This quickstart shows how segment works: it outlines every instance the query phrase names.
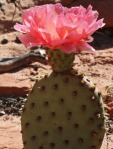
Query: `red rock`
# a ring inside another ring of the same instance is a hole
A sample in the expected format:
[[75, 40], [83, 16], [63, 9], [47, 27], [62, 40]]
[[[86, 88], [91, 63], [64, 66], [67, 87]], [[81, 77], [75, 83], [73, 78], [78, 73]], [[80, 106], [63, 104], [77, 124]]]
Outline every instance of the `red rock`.
[[[18, 95], [22, 96], [26, 94], [28, 94], [31, 89], [33, 82], [30, 81], [29, 77], [29, 70], [25, 69], [20, 71], [9, 73], [0, 74], [0, 96], [3, 95], [7, 96], [10, 95]], [[25, 71], [26, 72], [28, 73], [27, 76], [28, 75], [27, 77]]]

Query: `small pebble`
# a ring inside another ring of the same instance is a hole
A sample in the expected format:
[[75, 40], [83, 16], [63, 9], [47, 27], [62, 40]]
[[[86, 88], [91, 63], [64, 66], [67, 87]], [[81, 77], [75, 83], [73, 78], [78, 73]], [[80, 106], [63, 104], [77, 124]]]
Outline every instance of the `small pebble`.
[[0, 116], [2, 116], [6, 114], [4, 111], [0, 111]]
[[4, 38], [1, 42], [1, 44], [7, 44], [8, 42], [8, 40]]

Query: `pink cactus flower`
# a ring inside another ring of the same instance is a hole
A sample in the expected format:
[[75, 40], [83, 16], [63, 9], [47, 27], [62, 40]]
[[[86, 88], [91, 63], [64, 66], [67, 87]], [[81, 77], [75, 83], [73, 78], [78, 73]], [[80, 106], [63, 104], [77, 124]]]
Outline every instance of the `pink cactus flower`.
[[50, 4], [39, 6], [33, 7], [25, 11], [22, 17], [22, 26], [21, 24], [17, 24], [13, 27], [17, 30], [23, 33], [19, 38], [24, 45], [27, 46], [41, 46], [49, 48], [53, 50], [56, 49], [60, 49], [65, 52], [67, 53], [87, 51], [95, 51], [95, 49], [88, 44], [90, 38], [91, 40], [91, 36], [95, 31], [104, 26], [103, 19], [97, 20], [98, 18], [98, 12], [92, 10], [92, 6], [90, 4], [87, 9], [82, 6], [78, 7], [74, 7], [70, 8], [64, 7], [61, 4], [57, 3], [59, 4]]

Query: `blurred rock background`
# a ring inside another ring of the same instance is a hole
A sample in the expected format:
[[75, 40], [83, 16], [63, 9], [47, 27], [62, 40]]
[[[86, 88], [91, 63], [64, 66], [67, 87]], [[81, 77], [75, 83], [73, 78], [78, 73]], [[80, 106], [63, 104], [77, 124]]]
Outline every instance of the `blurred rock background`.
[[62, 3], [62, 5], [69, 7], [83, 5], [85, 7], [87, 7], [90, 3], [93, 7], [93, 9], [98, 11], [99, 13], [99, 17], [105, 19], [106, 27], [113, 27], [113, 0], [0, 0], [0, 32], [4, 32], [2, 31], [7, 29], [6, 28], [11, 31], [14, 23], [16, 22], [20, 22], [21, 20], [21, 16], [23, 11], [28, 8], [36, 5], [40, 5], [50, 3]]

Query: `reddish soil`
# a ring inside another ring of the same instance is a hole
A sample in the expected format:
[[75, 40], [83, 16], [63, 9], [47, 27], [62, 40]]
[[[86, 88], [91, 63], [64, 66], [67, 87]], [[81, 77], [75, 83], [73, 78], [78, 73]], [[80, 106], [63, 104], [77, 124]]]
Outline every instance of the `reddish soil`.
[[[75, 58], [75, 64], [74, 69], [78, 69], [78, 71], [85, 73], [97, 86], [98, 90], [102, 92], [104, 103], [106, 98], [106, 102], [109, 107], [108, 110], [111, 119], [113, 119], [113, 92], [108, 94], [112, 95], [109, 97], [106, 89], [109, 85], [109, 87], [113, 87], [113, 25], [109, 20], [108, 27], [110, 23], [110, 27], [104, 29], [97, 32], [93, 35], [95, 40], [92, 44], [97, 50], [95, 53], [87, 53], [77, 54]], [[12, 57], [21, 55], [29, 52], [31, 48], [27, 48], [23, 45], [17, 40], [18, 33], [14, 31], [13, 26], [16, 22], [21, 21], [21, 15], [23, 10], [32, 6], [36, 4], [36, 0], [27, 0], [15, 1], [15, 4], [10, 2], [12, 0], [0, 0], [0, 19], [1, 17], [0, 24], [0, 58], [7, 57]], [[50, 71], [50, 67], [42, 65], [37, 62], [30, 65], [28, 65], [6, 73], [0, 74], [0, 96], [8, 95], [7, 96], [11, 95], [15, 95], [22, 96], [29, 93], [32, 88], [33, 84], [35, 83], [35, 79], [46, 73]], [[20, 132], [21, 128], [20, 121], [20, 117], [4, 115], [0, 117], [0, 149], [23, 149], [21, 134]], [[107, 136], [106, 134], [101, 149], [113, 149], [113, 124], [111, 124], [111, 128]], [[38, 70], [34, 70], [34, 66], [44, 66], [37, 69]], [[106, 19], [107, 21], [107, 16]]]

